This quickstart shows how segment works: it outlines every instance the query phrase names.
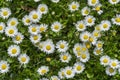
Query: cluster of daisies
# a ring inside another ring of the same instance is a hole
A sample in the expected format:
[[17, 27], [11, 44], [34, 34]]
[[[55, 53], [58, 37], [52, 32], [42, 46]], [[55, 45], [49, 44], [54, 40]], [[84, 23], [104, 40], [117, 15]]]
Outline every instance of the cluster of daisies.
[[[23, 33], [18, 32], [18, 28], [17, 27], [19, 23], [18, 19], [14, 17], [10, 17], [11, 15], [11, 10], [8, 8], [1, 8], [0, 11], [0, 17], [8, 21], [6, 23], [4, 22], [0, 22], [0, 34], [4, 34], [5, 32], [5, 35], [11, 38], [12, 38], [12, 40], [14, 44], [14, 45], [9, 46], [7, 52], [10, 57], [18, 57], [18, 61], [22, 64], [27, 64], [28, 63], [30, 59], [28, 55], [27, 57], [27, 54], [21, 54], [19, 44], [23, 41], [24, 37], [22, 34]], [[1, 60], [0, 63], [0, 73], [4, 73], [8, 72], [10, 67], [9, 68], [9, 63], [7, 61]]]
[[119, 74], [120, 72], [120, 61], [116, 59], [111, 59], [109, 56], [105, 55], [103, 56], [101, 56], [100, 60], [101, 66], [102, 64], [105, 68], [106, 66], [106, 74], [110, 76], [112, 76], [116, 74], [118, 69]]
[[[51, 76], [51, 79], [54, 80], [58, 80], [68, 78], [66, 79], [72, 78], [76, 75], [74, 74], [79, 74], [83, 72], [85, 68], [85, 65], [84, 64], [80, 62], [76, 62], [73, 66], [68, 66], [64, 68], [61, 68], [59, 72], [58, 71], [58, 76], [56, 75]], [[49, 67], [47, 66], [41, 66], [38, 70], [37, 72], [41, 75], [43, 76], [44, 75], [48, 73], [49, 71]], [[47, 78], [46, 77], [46, 79], [47, 79]]]
[[[116, 14], [111, 20], [102, 20], [99, 24], [95, 24], [96, 20], [96, 18], [92, 15], [90, 15], [91, 10], [95, 10], [100, 16], [103, 12], [102, 8], [101, 10], [102, 5], [99, 0], [88, 0], [88, 6], [83, 7], [81, 10], [81, 13], [84, 18], [83, 20], [80, 20], [74, 23], [73, 23], [78, 33], [79, 31], [79, 38], [82, 43], [75, 43], [73, 46], [73, 53], [76, 57], [76, 63], [73, 64], [73, 66], [67, 66], [63, 68], [61, 68], [57, 75], [54, 75], [49, 78], [53, 80], [58, 80], [62, 79], [67, 78], [67, 79], [72, 78], [76, 75], [74, 74], [79, 74], [83, 72], [85, 69], [85, 63], [89, 61], [90, 57], [89, 49], [93, 46], [95, 47], [93, 51], [94, 55], [99, 56], [97, 55], [102, 55], [100, 59], [100, 61], [101, 65], [106, 66], [106, 74], [111, 76], [116, 74], [116, 70], [118, 70], [120, 73], [120, 65], [118, 60], [116, 59], [110, 59], [110, 57], [105, 55], [104, 57], [103, 52], [103, 48], [104, 42], [99, 40], [99, 39], [102, 35], [101, 36], [101, 32], [108, 31], [112, 25], [115, 25], [120, 26], [120, 14]], [[28, 31], [30, 35], [30, 41], [37, 47], [47, 55], [50, 54], [54, 53], [56, 50], [59, 54], [60, 60], [62, 63], [69, 63], [72, 58], [71, 52], [70, 54], [69, 52], [69, 45], [68, 41], [62, 40], [57, 41], [59, 42], [54, 43], [52, 39], [47, 39], [44, 41], [41, 40], [43, 36], [41, 34], [47, 32], [49, 25], [43, 23], [39, 24], [41, 18], [49, 12], [49, 7], [45, 4], [39, 4], [36, 10], [32, 10], [29, 14], [24, 16], [22, 19], [23, 24], [26, 26], [28, 26]], [[18, 61], [22, 64], [26, 64], [29, 62], [30, 58], [27, 54], [20, 54], [22, 53], [19, 45], [23, 40], [24, 39], [24, 35], [21, 34], [23, 33], [18, 32], [18, 28], [17, 27], [19, 23], [18, 19], [14, 17], [10, 17], [11, 15], [12, 14], [10, 9], [8, 8], [1, 8], [0, 11], [0, 17], [8, 21], [6, 23], [2, 22], [0, 22], [0, 34], [6, 33], [5, 34], [5, 35], [13, 39], [14, 45], [10, 45], [7, 50], [9, 56], [12, 57], [18, 57]], [[54, 21], [50, 26], [50, 28], [53, 32], [57, 33], [61, 31], [63, 27], [62, 23], [59, 21]], [[6, 61], [1, 60], [0, 63], [0, 71], [1, 73], [5, 73], [8, 72], [10, 67], [8, 62]], [[80, 6], [79, 2], [73, 1], [68, 5], [68, 9], [73, 13], [76, 11], [80, 10], [79, 8]], [[42, 76], [46, 75], [49, 71], [50, 71], [49, 66], [42, 65], [44, 66], [40, 66], [37, 70], [38, 74]], [[108, 2], [114, 5], [120, 2], [120, 0], [108, 0]], [[86, 29], [89, 28], [93, 27], [94, 25], [94, 30], [91, 32], [90, 32]], [[61, 1], [59, 0], [50, 0], [54, 3], [57, 3]], [[44, 78], [40, 79], [41, 80], [48, 80], [50, 79]], [[39, 2], [41, 0], [34, 0], [35, 2]]]

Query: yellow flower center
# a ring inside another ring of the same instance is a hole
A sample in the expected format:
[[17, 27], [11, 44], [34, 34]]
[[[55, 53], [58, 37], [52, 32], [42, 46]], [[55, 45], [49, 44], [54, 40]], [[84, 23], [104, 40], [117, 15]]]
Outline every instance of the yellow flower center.
[[16, 54], [17, 50], [15, 48], [13, 49], [12, 50], [12, 54]]
[[32, 17], [34, 18], [32, 19], [37, 19], [38, 17], [37, 13], [36, 15], [35, 13]]
[[3, 11], [3, 16], [7, 16], [8, 15], [8, 11]]
[[3, 30], [3, 26], [0, 26], [0, 30]]
[[26, 23], [30, 23], [30, 19], [26, 19]]
[[73, 6], [72, 4], [72, 9], [76, 9], [77, 7], [78, 6], [74, 4]]
[[41, 69], [41, 73], [44, 74], [47, 72], [44, 68], [42, 71]]
[[88, 23], [92, 23], [93, 19], [92, 21], [92, 18], [89, 18], [88, 21]]
[[91, 37], [89, 39], [90, 42], [93, 42], [94, 39]]
[[47, 50], [51, 50], [51, 46], [49, 45], [47, 45], [46, 48]]
[[66, 74], [67, 72], [67, 75], [71, 75], [72, 73], [72, 71], [71, 70], [67, 70]]
[[90, 43], [86, 43], [85, 45], [87, 46], [85, 47], [89, 49], [90, 47]]
[[34, 40], [38, 40], [38, 36], [36, 34], [33, 38]]
[[26, 60], [26, 57], [22, 57], [21, 60], [23, 62], [27, 61]]
[[17, 35], [19, 36], [16, 36], [16, 40], [19, 41], [21, 40], [21, 36]]
[[99, 31], [100, 31], [100, 27], [98, 26], [96, 26], [95, 29]]
[[81, 56], [81, 52], [77, 52], [77, 55], [80, 56]]
[[84, 35], [83, 37], [85, 40], [89, 38], [88, 35]]
[[46, 62], [47, 60], [48, 62], [51, 61], [51, 58], [47, 57], [49, 58], [46, 58]]
[[116, 18], [115, 21], [120, 23], [120, 18]]
[[100, 34], [98, 32], [94, 32], [94, 36], [96, 37]]
[[36, 32], [37, 31], [36, 27], [33, 27], [32, 30], [32, 32]]
[[4, 70], [8, 67], [7, 66], [6, 64], [2, 64], [1, 69]]
[[88, 48], [84, 47], [83, 46], [82, 51], [86, 51], [87, 49]]
[[101, 48], [102, 47], [102, 43], [98, 43], [98, 47]]
[[45, 31], [45, 27], [40, 27], [40, 32], [41, 32]]
[[92, 4], [95, 4], [96, 2], [96, 0], [92, 0]]
[[114, 62], [112, 64], [113, 67], [117, 66], [117, 64], [118, 63]]
[[86, 54], [83, 54], [81, 55], [82, 59], [86, 59], [87, 58]]
[[96, 53], [99, 54], [101, 53], [101, 50], [96, 50]]
[[46, 11], [45, 10], [45, 7], [41, 7], [40, 10], [42, 12]]
[[85, 14], [89, 14], [89, 10], [85, 10], [84, 12]]
[[103, 28], [107, 28], [108, 26], [108, 24], [103, 24]]
[[63, 60], [67, 60], [68, 58], [65, 54], [63, 57]]
[[98, 6], [94, 9], [96, 9], [96, 11], [100, 11], [100, 6]]
[[62, 76], [66, 75], [64, 73], [64, 72], [61, 72]]
[[65, 48], [65, 45], [64, 44], [60, 44], [60, 48], [63, 49]]
[[113, 0], [111, 1], [116, 2], [118, 0]]
[[77, 46], [76, 49], [76, 51], [80, 51], [80, 46]]
[[58, 30], [60, 28], [58, 27], [60, 26], [56, 25], [55, 24], [54, 29]]
[[10, 33], [8, 34], [13, 34], [14, 32], [14, 30], [12, 29], [8, 31]]
[[11, 26], [14, 26], [16, 23], [16, 21], [11, 21]]
[[79, 72], [82, 68], [80, 65], [76, 67], [76, 68]]
[[112, 73], [114, 72], [114, 69], [113, 68], [109, 68], [109, 72]]
[[105, 58], [103, 61], [104, 63], [108, 63], [108, 59]]
[[79, 26], [80, 29], [83, 29], [84, 27], [83, 23], [82, 25], [81, 23]]

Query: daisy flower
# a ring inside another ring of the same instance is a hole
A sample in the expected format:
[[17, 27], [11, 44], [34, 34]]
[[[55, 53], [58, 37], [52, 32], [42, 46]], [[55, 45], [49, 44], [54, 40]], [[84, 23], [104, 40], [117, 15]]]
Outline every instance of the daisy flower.
[[57, 3], [61, 0], [50, 0], [54, 3]]
[[101, 9], [102, 5], [99, 3], [98, 5], [97, 3], [93, 9], [94, 11], [95, 9], [100, 16], [103, 12]]
[[16, 27], [18, 24], [18, 19], [16, 18], [10, 18], [7, 22], [7, 26], [12, 27]]
[[93, 37], [98, 38], [101, 36], [100, 32], [95, 30], [92, 32]]
[[95, 26], [95, 31], [99, 31], [100, 33], [101, 29], [100, 27], [101, 27], [99, 24]]
[[99, 0], [88, 0], [88, 5], [90, 6], [94, 6], [99, 3]]
[[41, 13], [40, 13], [37, 11], [32, 11], [29, 13], [29, 17], [31, 21], [35, 23], [38, 22], [40, 21], [38, 20], [40, 20], [42, 16]]
[[90, 12], [90, 8], [86, 6], [87, 7], [85, 7], [81, 10], [81, 14], [84, 16], [87, 16]]
[[13, 42], [17, 44], [19, 44], [23, 41], [24, 37], [21, 33], [18, 32], [15, 36], [15, 37], [12, 38]]
[[18, 33], [18, 29], [15, 27], [7, 27], [6, 26], [5, 31], [6, 36], [13, 37]]
[[61, 40], [60, 41], [56, 43], [56, 48], [57, 48], [59, 52], [66, 52], [68, 49], [68, 45], [67, 41]]
[[73, 68], [76, 74], [77, 72], [78, 74], [83, 72], [85, 68], [85, 65], [83, 63], [79, 62], [78, 62], [74, 64]]
[[77, 31], [85, 31], [86, 27], [86, 25], [84, 21], [79, 21], [75, 24]]
[[119, 61], [116, 59], [111, 59], [110, 62], [110, 64], [109, 64], [111, 68], [115, 69], [116, 68], [120, 67], [119, 65]]
[[69, 9], [72, 13], [73, 12], [79, 9], [79, 5], [80, 6], [78, 2], [73, 1], [69, 6]]
[[106, 55], [104, 57], [103, 55], [100, 59], [100, 64], [106, 66], [108, 66], [110, 62], [110, 57]]
[[110, 21], [106, 20], [105, 20], [101, 21], [100, 27], [101, 29], [101, 31], [108, 31], [110, 29], [111, 25]]
[[23, 24], [27, 26], [31, 24], [32, 23], [28, 15], [25, 15], [22, 19]]
[[54, 22], [51, 26], [52, 31], [57, 32], [59, 32], [61, 30], [62, 26], [63, 25], [59, 22], [58, 21]]
[[116, 69], [114, 69], [108, 66], [107, 68], [106, 66], [106, 74], [110, 76], [112, 76], [116, 74]]
[[54, 52], [55, 48], [55, 47], [52, 40], [51, 39], [47, 39], [43, 44], [44, 46], [43, 47], [43, 51], [47, 53], [48, 54], [50, 54]]
[[67, 79], [72, 78], [75, 76], [75, 72], [72, 67], [68, 67], [70, 66], [66, 67], [65, 68], [64, 70], [65, 76]]
[[11, 10], [8, 8], [1, 8], [0, 11], [0, 17], [4, 18], [2, 19], [7, 19], [11, 14]]
[[37, 35], [32, 35], [31, 34], [30, 39], [32, 43], [37, 43], [41, 40], [42, 36], [39, 34]]
[[39, 67], [37, 71], [39, 75], [44, 75], [48, 73], [49, 69], [49, 67], [47, 66], [41, 66], [40, 69]]
[[82, 45], [78, 43], [77, 42], [74, 46], [73, 51], [75, 54], [80, 51], [81, 51], [81, 47]]
[[95, 55], [101, 55], [103, 53], [103, 49], [102, 48], [98, 49], [100, 48], [95, 48], [93, 52]]
[[90, 39], [88, 38], [92, 35], [87, 31], [85, 31], [81, 33], [80, 36], [81, 41], [86, 42]]
[[97, 37], [96, 39], [95, 37], [91, 35], [89, 38], [89, 42], [90, 42], [94, 45], [95, 45], [97, 41]]
[[47, 28], [48, 30], [48, 25], [46, 24], [42, 24], [37, 28], [39, 28], [39, 32], [42, 33], [42, 32], [46, 32]]
[[0, 61], [0, 73], [7, 73], [8, 72], [10, 67], [9, 66], [8, 62], [6, 61], [2, 61], [4, 60]]
[[88, 50], [85, 43], [83, 43], [81, 47], [81, 51], [84, 52], [88, 52]]
[[102, 48], [104, 43], [101, 41], [97, 41], [96, 43], [96, 47], [99, 49]]
[[30, 60], [30, 57], [26, 54], [20, 54], [18, 58], [18, 61], [22, 64], [28, 64]]
[[65, 71], [62, 67], [58, 73], [59, 78], [61, 79], [65, 78], [65, 72], [63, 71]]
[[90, 42], [86, 42], [84, 43], [83, 43], [86, 47], [88, 50], [91, 46], [91, 43]]
[[82, 52], [81, 56], [80, 57], [80, 61], [86, 63], [90, 58], [90, 54], [87, 52]]
[[95, 20], [96, 20], [93, 16], [89, 15], [85, 17], [85, 23], [86, 25], [91, 27], [92, 26], [95, 24]]
[[37, 35], [39, 32], [39, 28], [38, 30], [39, 26], [35, 24], [33, 24], [28, 27], [28, 32], [33, 35]]
[[45, 4], [39, 4], [37, 10], [38, 12], [42, 14], [46, 14], [48, 11], [48, 6]]
[[68, 63], [71, 59], [71, 55], [67, 52], [68, 53], [61, 53], [60, 55], [60, 59], [63, 63], [64, 62]]
[[120, 14], [118, 15], [116, 15], [116, 17], [111, 19], [114, 25], [115, 24], [119, 26], [120, 24]]
[[107, 0], [110, 2], [108, 3], [115, 4], [116, 4], [120, 2], [120, 0]]
[[51, 76], [51, 80], [60, 80], [58, 76]]
[[44, 41], [40, 41], [39, 46], [38, 44], [38, 48], [42, 51], [43, 51], [44, 43]]
[[5, 23], [1, 22], [0, 23], [0, 33], [3, 33], [6, 26]]
[[9, 46], [7, 51], [8, 51], [9, 56], [14, 57], [18, 56], [20, 53], [20, 47], [17, 45], [13, 45]]

